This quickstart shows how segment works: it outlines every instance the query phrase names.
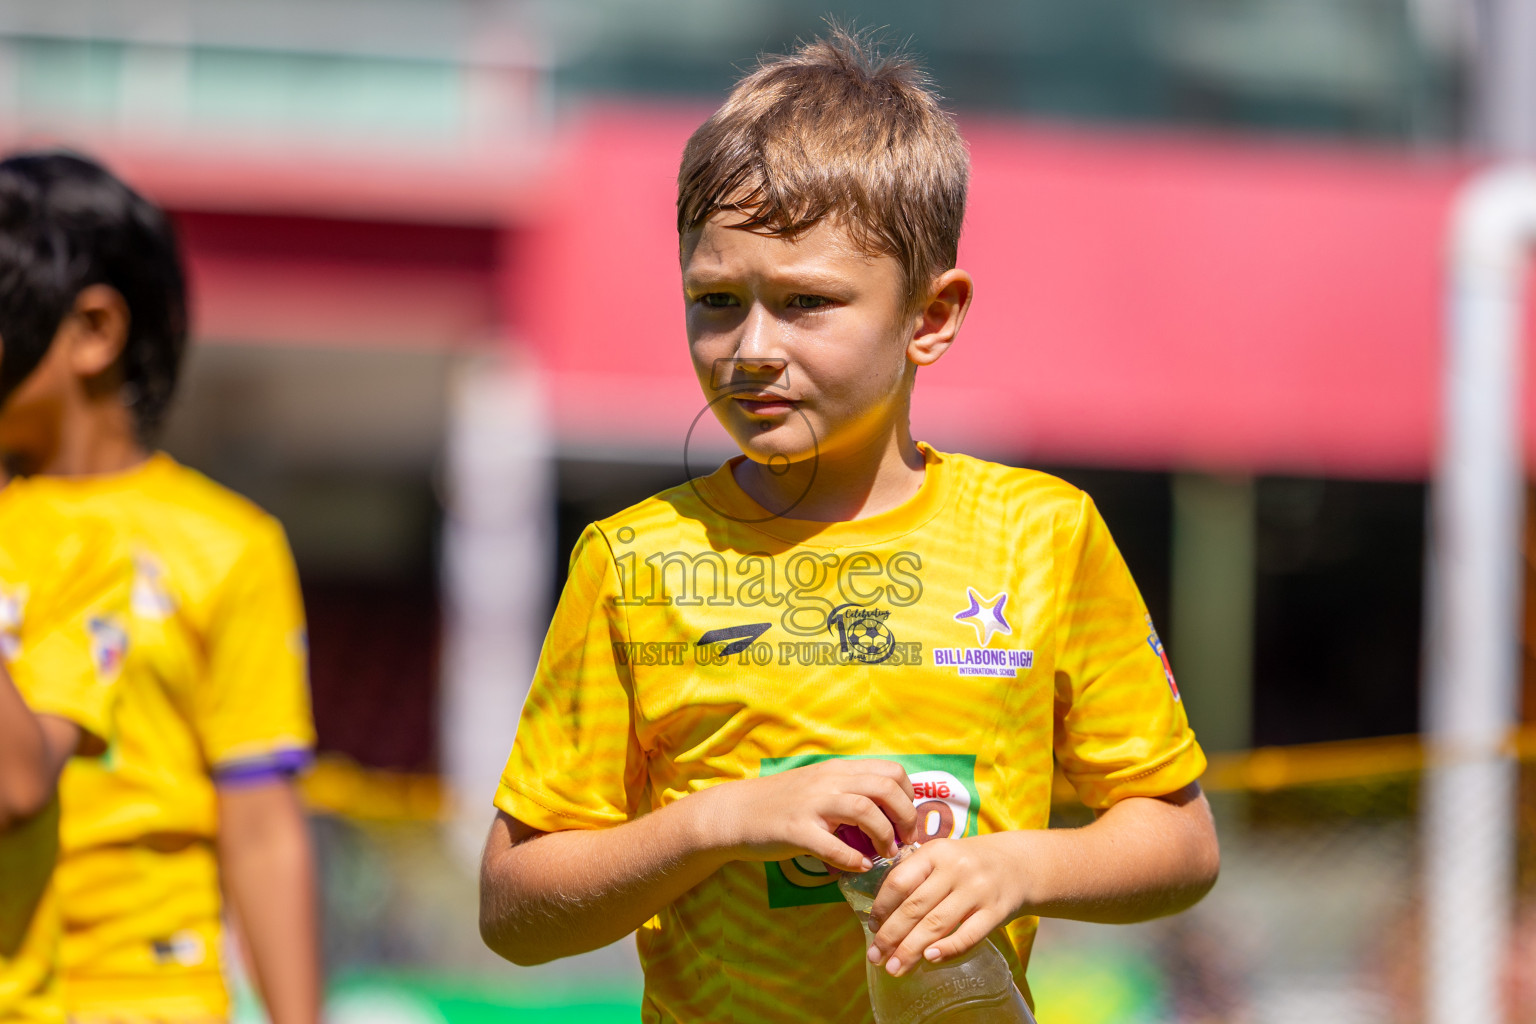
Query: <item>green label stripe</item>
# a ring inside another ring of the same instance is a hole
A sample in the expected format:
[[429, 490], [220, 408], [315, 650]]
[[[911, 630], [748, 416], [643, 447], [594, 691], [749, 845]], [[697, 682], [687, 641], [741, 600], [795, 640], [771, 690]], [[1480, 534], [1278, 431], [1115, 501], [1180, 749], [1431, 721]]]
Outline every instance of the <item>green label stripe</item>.
[[[818, 754], [807, 754], [781, 758], [765, 758], [760, 761], [759, 777], [765, 777], [824, 761], [870, 759], [888, 760], [900, 764], [909, 776], [938, 771], [946, 773], [964, 787], [969, 797], [969, 809], [963, 836], [976, 836], [980, 801], [974, 778], [975, 755], [943, 754], [877, 754], [853, 756]], [[842, 902], [842, 897], [834, 882], [836, 877], [817, 859], [805, 855], [791, 861], [764, 863], [769, 907], [776, 908]]]

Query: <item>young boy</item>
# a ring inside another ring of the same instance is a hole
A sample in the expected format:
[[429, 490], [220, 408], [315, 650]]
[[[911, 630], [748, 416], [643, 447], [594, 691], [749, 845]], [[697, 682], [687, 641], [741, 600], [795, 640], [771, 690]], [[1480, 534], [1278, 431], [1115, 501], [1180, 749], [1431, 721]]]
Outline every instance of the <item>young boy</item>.
[[[74, 754], [99, 755], [111, 736], [117, 685], [126, 645], [125, 627], [132, 571], [126, 551], [109, 523], [67, 514], [24, 482], [9, 484], [0, 473], [0, 1023], [9, 1024], [64, 1024], [64, 1008], [58, 982], [60, 915], [51, 879], [58, 849], [58, 779], [66, 761]], [[26, 345], [26, 322], [5, 298], [19, 285], [15, 273], [0, 270], [0, 410], [14, 387], [34, 367], [42, 349]], [[48, 240], [9, 191], [0, 187], [0, 238], [26, 237], [46, 248]]]
[[[579, 540], [495, 802], [499, 809], [482, 865], [481, 930], [493, 950], [525, 964], [597, 948], [637, 928], [646, 981], [643, 1020], [702, 1024], [870, 1020], [864, 957], [901, 976], [920, 960], [945, 961], [992, 936], [1021, 984], [1039, 915], [1121, 923], [1183, 910], [1213, 885], [1219, 860], [1211, 816], [1195, 782], [1204, 766], [1138, 591], [1090, 500], [1059, 480], [917, 445], [908, 426], [916, 371], [937, 361], [957, 336], [974, 284], [955, 264], [968, 171], [964, 144], [914, 64], [838, 31], [750, 73], [686, 145], [679, 177], [678, 220], [687, 332], [695, 370], [715, 413], [744, 453], [717, 471], [590, 526]], [[878, 934], [868, 950], [829, 870], [866, 871], [870, 862], [834, 832], [853, 824], [889, 855], [899, 837], [922, 846], [891, 873], [871, 914]], [[1054, 759], [1099, 818], [1080, 830], [1046, 830]]]
[[72, 763], [63, 777], [62, 855], [56, 879], [65, 925], [63, 952], [65, 996], [73, 1022], [213, 1022], [227, 1018], [228, 1000], [221, 969], [221, 889], [228, 894], [265, 1003], [275, 1024], [307, 1024], [318, 1019], [319, 989], [311, 850], [292, 777], [312, 749], [301, 604], [292, 563], [280, 525], [255, 507], [150, 447], [175, 386], [187, 335], [183, 275], [172, 229], [163, 213], [97, 165], [69, 155], [37, 153], [0, 161], [0, 190], [25, 197], [56, 253], [0, 231], [0, 272], [15, 282], [5, 297], [44, 354], [0, 414], [0, 450], [11, 472], [61, 507], [111, 520], [131, 550], [134, 571], [128, 653], [114, 744], [104, 760]]

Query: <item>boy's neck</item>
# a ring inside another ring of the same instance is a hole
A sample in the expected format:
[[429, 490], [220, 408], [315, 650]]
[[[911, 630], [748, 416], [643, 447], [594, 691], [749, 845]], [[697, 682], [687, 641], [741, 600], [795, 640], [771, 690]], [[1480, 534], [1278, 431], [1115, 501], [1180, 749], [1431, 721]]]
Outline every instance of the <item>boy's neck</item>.
[[732, 476], [744, 492], [765, 509], [784, 509], [784, 517], [820, 522], [852, 521], [871, 517], [900, 506], [914, 496], [922, 486], [925, 473], [925, 458], [912, 439], [905, 422], [900, 428], [863, 446], [846, 451], [820, 453], [808, 489], [806, 474], [794, 471], [776, 475], [750, 458], [736, 464]]
[[60, 419], [58, 433], [46, 452], [37, 457], [36, 464], [26, 467], [31, 474], [52, 476], [85, 476], [110, 474], [125, 471], [145, 461], [151, 453], [139, 442], [131, 413], [119, 400], [86, 400], [68, 411]]

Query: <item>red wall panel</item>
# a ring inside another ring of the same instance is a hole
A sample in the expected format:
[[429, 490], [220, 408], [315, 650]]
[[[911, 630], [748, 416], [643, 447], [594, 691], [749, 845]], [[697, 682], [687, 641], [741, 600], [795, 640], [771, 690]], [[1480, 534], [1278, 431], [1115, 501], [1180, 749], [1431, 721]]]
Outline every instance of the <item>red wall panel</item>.
[[[960, 262], [978, 279], [977, 299], [960, 341], [939, 365], [920, 374], [914, 417], [918, 435], [944, 445], [1052, 461], [1377, 476], [1420, 476], [1428, 470], [1436, 430], [1442, 317], [1442, 242], [1450, 199], [1468, 169], [1454, 162], [1399, 154], [1156, 136], [1099, 135], [992, 122], [963, 124], [972, 151], [974, 179]], [[563, 151], [551, 191], [502, 273], [520, 332], [539, 352], [552, 380], [557, 429], [569, 441], [679, 447], [702, 402], [687, 366], [676, 258], [672, 184], [681, 147], [706, 110], [607, 109], [591, 113]]]

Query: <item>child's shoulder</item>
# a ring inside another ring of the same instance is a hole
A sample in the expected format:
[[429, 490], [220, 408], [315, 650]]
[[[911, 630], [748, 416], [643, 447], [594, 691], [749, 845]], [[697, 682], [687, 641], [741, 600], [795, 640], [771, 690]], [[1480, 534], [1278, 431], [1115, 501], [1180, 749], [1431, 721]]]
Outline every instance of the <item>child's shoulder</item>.
[[595, 521], [592, 526], [610, 537], [624, 530], [648, 533], [675, 525], [684, 520], [696, 518], [698, 509], [702, 504], [697, 493], [697, 481], [690, 481], [655, 493], [621, 510]]
[[939, 457], [951, 464], [955, 491], [960, 502], [989, 509], [1001, 515], [1017, 514], [1035, 519], [1046, 518], [1073, 528], [1091, 505], [1091, 498], [1081, 489], [1060, 478], [1039, 470], [1007, 465], [960, 453], [943, 453]]
[[252, 500], [162, 453], [156, 455], [133, 489], [135, 515], [154, 537], [151, 546], [161, 554], [187, 566], [198, 565], [214, 580], [220, 579], [244, 558], [288, 559], [286, 535], [279, 521]]
[[145, 483], [143, 490], [149, 497], [186, 515], [235, 533], [259, 532], [275, 525], [276, 520], [252, 500], [165, 454], [160, 453], [155, 456], [155, 473]]
[[703, 521], [708, 518], [709, 504], [700, 494], [699, 480], [690, 480], [647, 497], [623, 509], [588, 524], [576, 544], [573, 561], [594, 541], [616, 554], [625, 550], [634, 550], [635, 541], [641, 540], [647, 552], [670, 543], [700, 542], [703, 538], [690, 535], [705, 532]]

